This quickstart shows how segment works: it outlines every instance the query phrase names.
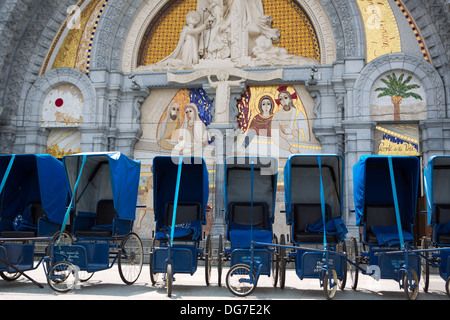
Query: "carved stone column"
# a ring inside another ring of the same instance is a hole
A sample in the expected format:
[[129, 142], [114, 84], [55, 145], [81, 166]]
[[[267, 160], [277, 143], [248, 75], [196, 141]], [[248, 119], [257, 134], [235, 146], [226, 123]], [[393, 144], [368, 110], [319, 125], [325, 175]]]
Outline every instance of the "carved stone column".
[[215, 149], [216, 162], [215, 169], [216, 167], [215, 176], [215, 195], [214, 216], [214, 220], [211, 232], [213, 239], [217, 240], [219, 234], [225, 235], [226, 229], [225, 218], [224, 214], [226, 209], [224, 205], [224, 185], [223, 187], [224, 179], [224, 166], [226, 155], [226, 128], [213, 128], [209, 127], [208, 130], [210, 135], [214, 142], [216, 148]]

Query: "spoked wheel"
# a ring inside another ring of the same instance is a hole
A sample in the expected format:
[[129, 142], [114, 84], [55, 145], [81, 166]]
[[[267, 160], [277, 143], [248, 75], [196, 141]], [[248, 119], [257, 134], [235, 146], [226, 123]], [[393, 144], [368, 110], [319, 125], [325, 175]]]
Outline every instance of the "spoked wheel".
[[221, 282], [223, 265], [224, 252], [223, 245], [222, 234], [219, 234], [218, 253], [217, 259], [218, 277], [218, 284], [219, 288], [221, 286]]
[[[61, 232], [60, 231], [56, 232], [55, 232], [49, 245], [46, 247], [45, 252], [47, 256], [51, 257], [52, 253], [52, 248], [57, 245], [60, 246], [69, 246], [73, 244], [73, 239], [71, 235], [71, 234], [66, 231]], [[51, 268], [49, 259], [46, 263], [49, 270]]]
[[[51, 249], [56, 245], [63, 246], [69, 246], [73, 244], [73, 240], [72, 235], [65, 231], [62, 232], [62, 235], [58, 230], [52, 237], [52, 239], [50, 243], [46, 248], [46, 254], [47, 256], [51, 256]], [[47, 264], [49, 268], [51, 267]]]
[[159, 275], [159, 273], [154, 273], [153, 271], [153, 267], [154, 251], [156, 246], [159, 246], [159, 241], [155, 239], [153, 239], [151, 248], [149, 260], [150, 278], [152, 285], [155, 285], [158, 279]]
[[[349, 252], [349, 259], [355, 263], [356, 264], [357, 264], [358, 250], [357, 242], [355, 238], [353, 236], [350, 241]], [[350, 287], [354, 290], [356, 290], [358, 282], [359, 269], [355, 266], [354, 265], [350, 265], [350, 275], [352, 282], [352, 286]]]
[[256, 286], [256, 281], [253, 281], [255, 275], [248, 265], [244, 264], [235, 264], [228, 272], [226, 278], [226, 283], [227, 287], [231, 293], [237, 296], [243, 297], [251, 294], [255, 290]]
[[[284, 289], [285, 285], [286, 267], [286, 258], [285, 256], [286, 252], [286, 248], [284, 247], [280, 247], [279, 256], [280, 256], [279, 263], [279, 284], [281, 289]], [[280, 240], [280, 245], [286, 245], [285, 235], [281, 233]]]
[[211, 285], [210, 284], [211, 273], [212, 261], [212, 246], [211, 237], [210, 233], [207, 237], [206, 241], [205, 252], [205, 281], [207, 286]]
[[[429, 283], [430, 263], [425, 259], [421, 265], [421, 279], [420, 281], [424, 292], [428, 292]], [[421, 249], [428, 249], [428, 243], [426, 237], [423, 237], [421, 241]], [[426, 252], [426, 251], [422, 253], [428, 258], [430, 257], [430, 256], [429, 252]]]
[[[276, 287], [278, 282], [279, 267], [280, 259], [279, 251], [280, 247], [275, 247], [273, 252], [271, 254], [271, 261], [272, 277], [272, 281], [273, 287]], [[273, 244], [278, 244], [278, 239], [276, 235], [274, 235], [273, 238]]]
[[[49, 259], [45, 259], [44, 263], [45, 263], [47, 275], [47, 281], [52, 289], [58, 292], [66, 292], [71, 290], [76, 284], [80, 279], [80, 271], [78, 267], [69, 262], [65, 262], [63, 261], [55, 264], [54, 254], [52, 250], [57, 246], [69, 246], [73, 244], [73, 239], [70, 233], [66, 231], [61, 232], [57, 230], [54, 234], [50, 243], [45, 250], [46, 254]], [[75, 276], [70, 274], [72, 268], [76, 274], [76, 279], [70, 279]], [[64, 283], [66, 278], [68, 279], [66, 284]]]
[[78, 282], [78, 268], [74, 265], [66, 261], [62, 261], [53, 265], [47, 276], [47, 281], [49, 285], [53, 290], [58, 292], [63, 293], [67, 292], [75, 288]]
[[415, 270], [411, 269], [412, 280], [410, 285], [409, 277], [409, 273], [404, 271], [403, 280], [404, 291], [408, 300], [414, 300], [417, 298], [419, 291], [418, 278], [417, 274]]
[[331, 277], [328, 270], [324, 270], [323, 273], [322, 283], [325, 295], [328, 300], [329, 300], [333, 299], [336, 293], [338, 285], [337, 281], [337, 274], [334, 268], [331, 271]]
[[[339, 278], [338, 280], [339, 288], [342, 290], [344, 290], [346, 285], [347, 277], [348, 264], [347, 261], [344, 261], [343, 268], [343, 275], [341, 281]], [[339, 242], [338, 248], [338, 252], [339, 252], [345, 255], [346, 258], [347, 256], [347, 251], [346, 244], [345, 240], [342, 240], [340, 244]]]
[[125, 284], [130, 285], [137, 281], [141, 272], [143, 264], [144, 257], [143, 256], [143, 246], [141, 241], [138, 235], [134, 233], [130, 233], [123, 239], [119, 253], [119, 257], [118, 261], [119, 273], [122, 280]]
[[18, 279], [21, 275], [19, 272], [13, 273], [4, 272], [0, 272], [0, 277], [7, 281], [14, 281]]
[[[71, 234], [66, 231], [63, 231], [61, 234], [60, 230], [53, 235], [51, 242], [54, 245], [72, 245], [73, 243], [73, 239], [71, 235]], [[59, 243], [58, 241], [59, 239]]]
[[170, 297], [171, 297], [173, 284], [173, 273], [172, 264], [168, 263], [167, 265], [166, 274], [166, 282], [167, 296]]

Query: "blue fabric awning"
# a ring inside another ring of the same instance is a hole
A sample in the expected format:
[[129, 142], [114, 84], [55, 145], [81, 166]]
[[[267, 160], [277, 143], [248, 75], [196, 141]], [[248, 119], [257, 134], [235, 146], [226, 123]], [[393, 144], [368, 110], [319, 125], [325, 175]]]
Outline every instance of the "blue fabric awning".
[[0, 180], [6, 179], [0, 197], [0, 217], [14, 218], [23, 212], [26, 206], [30, 203], [40, 202], [47, 218], [52, 222], [57, 224], [61, 224], [63, 220], [68, 197], [68, 185], [62, 162], [50, 155], [44, 154], [23, 154], [19, 155], [15, 155], [10, 167], [10, 171], [7, 170], [13, 155], [6, 155], [0, 156]]
[[292, 155], [287, 161], [284, 168], [285, 202], [287, 223], [290, 224], [291, 210], [292, 204], [298, 203], [305, 204], [321, 204], [320, 179], [318, 158], [320, 158], [322, 171], [322, 176], [324, 192], [325, 204], [329, 206], [331, 210], [331, 215], [329, 218], [337, 218], [342, 216], [343, 204], [343, 194], [344, 160], [342, 156], [330, 154], [320, 154], [316, 155]]
[[[201, 157], [183, 157], [183, 161], [180, 182], [179, 186], [178, 203], [201, 203], [201, 208], [202, 220], [206, 220], [206, 211], [209, 194], [209, 176], [205, 160]], [[177, 181], [178, 166], [180, 157], [158, 156], [153, 159], [153, 165], [152, 169], [153, 173], [154, 211], [156, 221], [164, 221], [168, 202], [169, 204], [174, 202]]]
[[436, 218], [435, 205], [450, 205], [450, 156], [434, 156], [429, 159], [426, 167], [424, 169], [424, 186], [427, 202], [427, 217], [428, 225], [434, 225], [436, 222]]
[[[276, 158], [270, 157], [250, 157], [232, 156], [226, 158], [225, 165], [224, 190], [224, 204], [227, 211], [229, 205], [233, 203], [250, 203], [253, 197], [253, 203], [265, 203], [268, 208], [269, 216], [273, 223], [275, 209], [278, 171], [278, 162]], [[252, 163], [254, 172], [252, 181], [251, 171]], [[253, 195], [250, 193], [253, 188]]]
[[417, 205], [420, 163], [418, 157], [398, 156], [385, 156], [369, 155], [367, 156], [362, 156], [358, 162], [353, 166], [353, 191], [356, 219], [356, 225], [360, 225], [364, 218], [364, 212], [366, 204], [394, 204], [393, 192], [392, 191], [388, 158], [392, 157], [394, 175], [401, 221], [405, 223], [414, 223]]
[[[108, 152], [104, 153], [90, 153], [65, 156], [63, 160], [64, 165], [69, 182], [71, 197], [80, 172], [82, 173], [79, 185], [76, 191], [74, 206], [77, 211], [95, 212], [95, 207], [100, 200], [108, 199], [112, 199], [114, 203], [114, 207], [120, 219], [129, 220], [134, 220], [135, 216], [139, 184], [141, 163], [131, 159], [119, 152]], [[87, 158], [82, 172], [83, 156]]]

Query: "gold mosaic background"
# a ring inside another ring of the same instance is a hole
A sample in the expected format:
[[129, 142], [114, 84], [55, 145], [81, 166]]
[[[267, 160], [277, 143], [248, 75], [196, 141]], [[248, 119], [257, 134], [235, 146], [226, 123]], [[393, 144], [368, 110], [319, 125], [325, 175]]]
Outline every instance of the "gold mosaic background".
[[264, 10], [265, 14], [273, 17], [273, 28], [281, 30], [281, 37], [279, 42], [274, 45], [276, 46], [284, 47], [290, 53], [299, 56], [320, 60], [320, 50], [317, 36], [309, 18], [305, 12], [300, 8], [298, 4], [291, 0], [263, 0]]
[[138, 60], [138, 65], [149, 65], [154, 64], [166, 57], [175, 49], [178, 43], [181, 31], [186, 22], [186, 16], [188, 12], [196, 10], [197, 6], [197, 0], [176, 0], [165, 8], [164, 7], [153, 20], [145, 34], [140, 48]]
[[[274, 21], [273, 28], [280, 29], [281, 33], [281, 39], [276, 45], [287, 49], [289, 53], [310, 58], [314, 58], [320, 60], [320, 49], [316, 34], [308, 16], [293, 0], [262, 0], [264, 7], [265, 15], [271, 15]], [[154, 64], [166, 57], [176, 48], [182, 28], [185, 24], [186, 15], [190, 11], [197, 9], [197, 0], [175, 0], [160, 12], [150, 25], [143, 38], [139, 52], [138, 65], [149, 65]]]
[[[63, 67], [73, 68], [88, 74], [90, 66], [92, 45], [99, 21], [109, 0], [80, 0], [76, 6], [81, 7], [87, 2], [80, 15], [80, 28], [74, 28], [68, 31], [59, 48], [56, 46], [66, 30], [67, 24], [67, 20], [62, 26], [49, 51], [42, 69], [41, 74], [43, 74], [50, 70]], [[50, 61], [54, 55], [54, 61], [50, 66]]]
[[75, 68], [75, 66], [78, 54], [78, 49], [81, 43], [82, 43], [84, 30], [92, 14], [101, 0], [97, 0], [95, 1], [91, 1], [87, 6], [81, 13], [81, 17], [80, 18], [82, 27], [78, 29], [76, 28], [70, 30], [64, 40], [52, 66], [52, 69], [63, 67], [68, 67]]
[[367, 63], [385, 54], [401, 52], [401, 41], [398, 26], [393, 12], [388, 0], [380, 0], [376, 1], [364, 0], [357, 0], [365, 26], [367, 55]]

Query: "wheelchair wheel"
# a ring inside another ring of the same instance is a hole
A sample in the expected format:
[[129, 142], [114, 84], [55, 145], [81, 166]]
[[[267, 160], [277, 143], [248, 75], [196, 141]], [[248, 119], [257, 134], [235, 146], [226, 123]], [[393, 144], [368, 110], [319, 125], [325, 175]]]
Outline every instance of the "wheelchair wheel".
[[210, 284], [211, 273], [212, 261], [212, 248], [211, 235], [208, 235], [206, 240], [205, 253], [205, 281], [207, 286], [211, 285]]
[[[45, 253], [48, 258], [49, 256], [49, 259], [45, 259], [44, 264], [45, 262], [46, 270], [50, 271], [52, 267], [52, 263], [55, 261], [54, 258], [52, 249], [57, 245], [65, 245], [69, 246], [73, 244], [73, 239], [71, 235], [71, 234], [66, 231], [62, 232], [58, 231], [53, 234], [52, 239], [48, 246], [45, 249]], [[80, 276], [79, 273], [78, 276]], [[59, 244], [58, 242], [59, 239]]]
[[[355, 263], [356, 264], [357, 264], [358, 250], [357, 242], [355, 238], [353, 236], [350, 241], [349, 252], [349, 259]], [[353, 265], [350, 265], [350, 276], [352, 280], [352, 284], [351, 289], [356, 290], [358, 282], [358, 279], [359, 271], [357, 267]]]
[[256, 283], [251, 279], [255, 279], [255, 275], [248, 265], [244, 264], [235, 264], [228, 272], [226, 278], [226, 283], [227, 287], [231, 293], [237, 296], [242, 297], [249, 295], [254, 291], [256, 287]]
[[[343, 275], [341, 281], [339, 278], [338, 281], [340, 290], [344, 290], [346, 285], [347, 277], [348, 264], [347, 261], [344, 261], [343, 268]], [[346, 244], [345, 240], [342, 240], [341, 243], [338, 244], [338, 252], [339, 252], [345, 255], [346, 258], [347, 256], [347, 251]]]
[[333, 299], [336, 293], [338, 285], [337, 280], [337, 274], [334, 268], [331, 271], [331, 278], [328, 270], [324, 270], [323, 273], [322, 283], [325, 295], [328, 300], [329, 300]]
[[416, 300], [417, 297], [419, 292], [418, 277], [418, 276], [415, 270], [411, 270], [412, 280], [412, 285], [413, 289], [411, 291], [411, 288], [409, 284], [409, 273], [404, 271], [403, 280], [404, 291], [408, 300]]
[[221, 286], [221, 282], [223, 265], [224, 252], [223, 245], [222, 234], [219, 234], [218, 253], [217, 261], [218, 275], [218, 284], [219, 288]]
[[[273, 252], [271, 254], [271, 261], [272, 277], [272, 281], [273, 287], [276, 287], [278, 282], [279, 266], [280, 260], [279, 247], [275, 247]], [[276, 235], [274, 235], [273, 238], [273, 244], [278, 244], [278, 239]]]
[[78, 268], [74, 265], [66, 261], [62, 261], [53, 265], [49, 272], [47, 276], [47, 281], [49, 285], [53, 290], [57, 292], [64, 293], [69, 291], [75, 288], [78, 282]]
[[[284, 247], [280, 247], [279, 256], [280, 254], [279, 265], [279, 284], [281, 289], [284, 289], [285, 285], [286, 271], [286, 255], [285, 257], [286, 252], [286, 248]], [[280, 240], [280, 245], [286, 245], [285, 235], [281, 233]]]
[[13, 273], [4, 272], [0, 272], [0, 277], [6, 281], [14, 281], [18, 279], [21, 275], [19, 272]]
[[[56, 245], [72, 245], [73, 243], [73, 239], [71, 235], [71, 234], [66, 231], [64, 231], [63, 230], [62, 235], [60, 231], [56, 231], [52, 237], [51, 244]], [[58, 242], [59, 239], [59, 244]]]
[[141, 241], [138, 235], [134, 233], [129, 233], [123, 240], [119, 252], [119, 257], [118, 261], [119, 273], [122, 280], [125, 284], [130, 285], [137, 281], [140, 275], [142, 268], [144, 258], [143, 255], [143, 246]]
[[171, 297], [172, 292], [173, 280], [173, 273], [172, 264], [168, 263], [167, 265], [166, 272], [166, 282], [167, 296], [170, 297]]
[[[151, 248], [150, 253], [149, 261], [150, 277], [151, 282], [153, 286], [155, 285], [158, 279], [159, 275], [159, 273], [154, 273], [153, 270], [153, 264], [154, 248], [158, 245], [159, 245], [159, 240], [153, 239]], [[158, 243], [156, 242], [158, 241]]]
[[[425, 259], [421, 265], [421, 279], [420, 281], [424, 292], [428, 292], [429, 283], [430, 263]], [[427, 240], [424, 236], [421, 240], [421, 249], [428, 249], [428, 244]], [[423, 253], [428, 259], [430, 255], [428, 252], [423, 252]]]

